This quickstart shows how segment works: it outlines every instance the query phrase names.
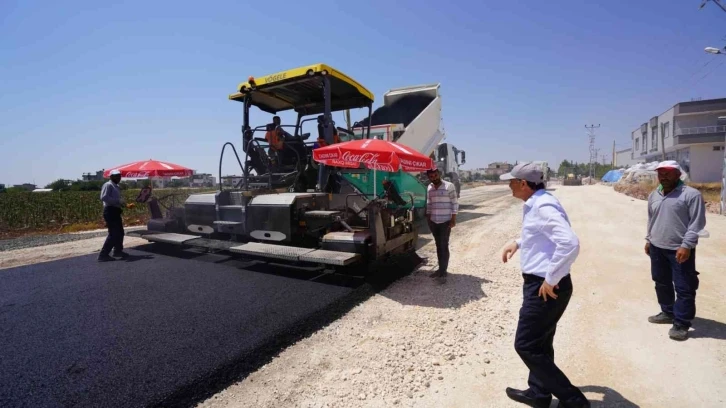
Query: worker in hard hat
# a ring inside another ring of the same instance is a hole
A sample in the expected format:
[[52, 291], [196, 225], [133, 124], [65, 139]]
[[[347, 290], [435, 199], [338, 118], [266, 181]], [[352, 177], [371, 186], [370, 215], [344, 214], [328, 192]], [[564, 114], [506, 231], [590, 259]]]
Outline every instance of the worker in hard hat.
[[[119, 184], [121, 179], [121, 172], [117, 170], [110, 171], [110, 180], [103, 185], [100, 198], [103, 204], [103, 217], [106, 223], [108, 230], [108, 235], [98, 257], [98, 261], [102, 262], [115, 260], [114, 257], [127, 258], [129, 255], [123, 251], [123, 246], [124, 232], [122, 216], [122, 209], [125, 205]], [[113, 257], [110, 255], [113, 248]]]

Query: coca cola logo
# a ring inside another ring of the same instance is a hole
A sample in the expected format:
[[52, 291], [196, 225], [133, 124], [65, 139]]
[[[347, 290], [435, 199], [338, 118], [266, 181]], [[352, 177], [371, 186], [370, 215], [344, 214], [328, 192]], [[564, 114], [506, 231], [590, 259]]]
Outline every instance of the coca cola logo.
[[127, 178], [144, 178], [149, 177], [149, 172], [129, 172], [125, 174], [126, 179]]
[[378, 163], [378, 159], [379, 155], [378, 153], [371, 153], [355, 154], [347, 151], [343, 153], [342, 158], [343, 160], [368, 164], [374, 164]]

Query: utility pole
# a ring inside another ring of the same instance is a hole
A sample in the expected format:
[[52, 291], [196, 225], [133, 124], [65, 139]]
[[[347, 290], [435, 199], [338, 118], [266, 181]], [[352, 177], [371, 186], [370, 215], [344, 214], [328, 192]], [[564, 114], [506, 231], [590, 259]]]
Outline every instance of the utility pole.
[[616, 150], [616, 144], [614, 139], [613, 144], [612, 154], [611, 169], [613, 169], [616, 165], [616, 153], [615, 148]]
[[594, 164], [597, 160], [597, 151], [595, 148], [595, 129], [599, 129], [600, 125], [599, 123], [597, 126], [593, 125], [587, 126], [584, 127], [588, 130], [589, 142], [589, 149], [590, 155], [589, 168], [589, 172], [590, 184], [592, 184], [592, 180], [594, 176]]

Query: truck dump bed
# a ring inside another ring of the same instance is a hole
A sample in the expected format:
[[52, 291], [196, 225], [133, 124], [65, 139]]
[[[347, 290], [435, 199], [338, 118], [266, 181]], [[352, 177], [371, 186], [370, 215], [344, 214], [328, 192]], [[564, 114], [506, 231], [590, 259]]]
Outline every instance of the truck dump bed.
[[[391, 140], [408, 146], [428, 156], [432, 153], [444, 136], [440, 131], [441, 107], [441, 98], [439, 94], [439, 84], [429, 84], [431, 85], [413, 86], [389, 90], [384, 96], [384, 105], [375, 110], [371, 116], [370, 122], [371, 126], [394, 125], [401, 124], [404, 128], [403, 132], [394, 132]], [[362, 132], [362, 128], [368, 125], [368, 118], [354, 124], [354, 132], [358, 133]]]
[[[406, 95], [396, 100], [390, 105], [384, 105], [375, 110], [371, 116], [371, 126], [390, 124], [403, 124], [404, 127], [408, 126], [435, 98], [425, 95], [419, 95], [413, 94], [411, 95]], [[367, 118], [356, 124], [356, 127], [360, 126], [363, 127], [368, 125], [369, 120]]]

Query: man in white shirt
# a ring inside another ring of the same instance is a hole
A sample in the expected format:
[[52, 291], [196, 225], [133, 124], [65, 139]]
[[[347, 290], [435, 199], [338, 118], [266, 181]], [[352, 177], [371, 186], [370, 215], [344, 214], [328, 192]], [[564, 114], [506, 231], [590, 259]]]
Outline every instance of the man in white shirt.
[[456, 225], [456, 216], [458, 212], [458, 200], [456, 190], [454, 184], [442, 179], [437, 169], [431, 169], [427, 171], [427, 175], [431, 183], [428, 185], [427, 192], [426, 214], [429, 228], [434, 238], [437, 251], [437, 255], [439, 268], [431, 277], [435, 278], [441, 283], [445, 283], [448, 273], [448, 265], [450, 256], [449, 247], [449, 241], [451, 229]]
[[130, 256], [123, 250], [124, 230], [122, 218], [122, 209], [125, 205], [119, 184], [121, 177], [121, 173], [117, 169], [110, 172], [110, 180], [103, 185], [100, 198], [103, 204], [103, 217], [107, 225], [108, 231], [108, 235], [98, 257], [99, 262], [113, 261], [114, 259], [110, 254], [113, 248], [113, 257], [127, 258]]
[[569, 269], [579, 255], [579, 240], [572, 230], [566, 212], [556, 198], [545, 191], [543, 171], [535, 164], [526, 162], [515, 166], [510, 173], [502, 175], [500, 180], [508, 180], [513, 196], [524, 201], [522, 231], [521, 237], [504, 248], [501, 259], [506, 263], [518, 250], [521, 250], [521, 266], [524, 280], [523, 289], [523, 299], [515, 341], [515, 349], [530, 370], [527, 390], [505, 389], [511, 399], [533, 407], [549, 407], [553, 395], [559, 399], [562, 408], [591, 406], [584, 395], [556, 365], [554, 359], [553, 341], [557, 324], [566, 309], [573, 290]]

